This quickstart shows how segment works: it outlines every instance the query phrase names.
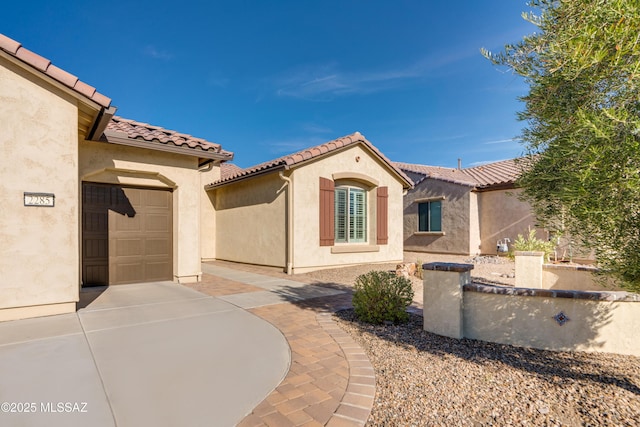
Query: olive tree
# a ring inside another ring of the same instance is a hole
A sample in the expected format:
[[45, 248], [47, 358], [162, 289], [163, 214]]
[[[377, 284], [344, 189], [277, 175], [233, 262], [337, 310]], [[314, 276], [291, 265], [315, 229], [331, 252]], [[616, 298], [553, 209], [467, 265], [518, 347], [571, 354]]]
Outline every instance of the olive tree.
[[523, 197], [531, 203], [541, 225], [553, 229], [563, 229], [579, 240], [584, 247], [593, 249], [599, 265], [604, 271], [620, 280], [623, 287], [640, 292], [640, 0], [534, 0], [529, 3], [533, 11], [522, 14], [524, 18], [537, 26], [539, 30], [515, 44], [506, 45], [502, 52], [492, 53], [483, 49], [482, 53], [496, 65], [505, 66], [524, 78], [529, 86], [529, 93], [522, 98], [525, 107], [518, 117], [526, 123], [522, 138], [525, 148], [523, 172], [518, 184], [523, 188]]

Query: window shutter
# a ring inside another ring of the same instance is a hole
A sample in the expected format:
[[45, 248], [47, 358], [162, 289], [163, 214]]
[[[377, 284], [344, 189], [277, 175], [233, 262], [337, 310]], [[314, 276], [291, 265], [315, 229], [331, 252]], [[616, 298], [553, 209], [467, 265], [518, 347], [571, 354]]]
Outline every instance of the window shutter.
[[320, 198], [319, 202], [320, 238], [320, 246], [334, 246], [334, 183], [332, 180], [320, 177]]
[[377, 244], [388, 244], [388, 187], [377, 187], [377, 204], [376, 219], [377, 225]]
[[336, 242], [347, 242], [347, 221], [349, 217], [347, 210], [348, 202], [347, 198], [348, 190], [343, 188], [337, 188], [334, 192], [335, 202], [334, 211], [335, 219], [334, 226], [335, 234], [334, 232]]

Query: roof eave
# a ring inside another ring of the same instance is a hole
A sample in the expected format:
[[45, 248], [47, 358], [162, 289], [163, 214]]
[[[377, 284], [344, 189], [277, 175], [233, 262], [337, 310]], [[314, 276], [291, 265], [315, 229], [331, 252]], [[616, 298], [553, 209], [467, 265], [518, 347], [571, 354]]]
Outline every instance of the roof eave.
[[242, 175], [223, 181], [216, 182], [209, 184], [205, 185], [205, 190], [207, 191], [219, 188], [246, 180], [265, 175], [274, 172], [291, 169], [287, 164], [280, 164], [275, 166], [264, 169], [250, 174]]
[[501, 190], [505, 190], [516, 189], [517, 187], [514, 182], [505, 182], [503, 183], [491, 184], [487, 185], [479, 186], [476, 187], [475, 191], [479, 192], [483, 192]]
[[161, 143], [155, 144], [145, 140], [128, 138], [125, 133], [105, 130], [100, 141], [105, 142], [133, 147], [159, 151], [201, 158], [222, 161], [229, 161], [233, 159], [233, 153], [219, 153], [199, 148], [189, 148], [178, 146], [172, 143], [163, 144]]

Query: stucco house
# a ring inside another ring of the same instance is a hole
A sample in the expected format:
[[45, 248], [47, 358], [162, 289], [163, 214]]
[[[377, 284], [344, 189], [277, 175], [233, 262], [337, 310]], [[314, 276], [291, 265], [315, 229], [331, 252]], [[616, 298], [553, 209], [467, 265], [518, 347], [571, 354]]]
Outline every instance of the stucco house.
[[[178, 282], [199, 281], [202, 259], [222, 259], [281, 266], [291, 272], [352, 263], [402, 260], [402, 219], [399, 215], [403, 190], [411, 186], [408, 178], [358, 133], [242, 172], [230, 165], [221, 176], [221, 165], [233, 159], [233, 153], [216, 144], [190, 135], [118, 117], [110, 98], [10, 38], [0, 34], [0, 255], [0, 321], [74, 312], [81, 285], [108, 285], [167, 280]], [[334, 201], [338, 215], [333, 223]]]
[[535, 227], [535, 217], [529, 204], [520, 200], [517, 196], [521, 190], [515, 188], [514, 182], [520, 174], [520, 167], [515, 160], [507, 160], [474, 167], [458, 169], [407, 163], [394, 163], [414, 181], [415, 187], [405, 195], [403, 208], [404, 222], [403, 242], [405, 251], [470, 255], [485, 254], [496, 254], [498, 241], [502, 241], [506, 238], [513, 242], [518, 234], [526, 235], [530, 227]]
[[401, 207], [403, 191], [413, 186], [408, 177], [358, 132], [326, 143], [246, 169], [223, 164], [221, 178], [206, 186], [216, 213], [216, 257], [223, 260], [282, 267], [289, 273], [298, 273], [324, 268], [364, 263], [394, 262], [403, 260]]

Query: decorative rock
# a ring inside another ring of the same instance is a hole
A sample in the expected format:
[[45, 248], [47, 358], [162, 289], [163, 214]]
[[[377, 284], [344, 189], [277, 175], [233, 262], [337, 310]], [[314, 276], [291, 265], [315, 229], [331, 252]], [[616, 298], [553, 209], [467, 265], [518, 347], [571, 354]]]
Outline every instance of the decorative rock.
[[408, 279], [416, 274], [416, 264], [414, 263], [401, 263], [396, 266], [396, 275], [404, 277]]
[[412, 315], [408, 323], [391, 327], [365, 324], [357, 321], [352, 310], [337, 312], [334, 319], [365, 351], [375, 371], [376, 395], [367, 426], [540, 426], [571, 426], [580, 425], [603, 426], [640, 426], [640, 418], [640, 358], [604, 353], [558, 352], [530, 349], [466, 339], [460, 340], [443, 337], [423, 331], [422, 317]]

